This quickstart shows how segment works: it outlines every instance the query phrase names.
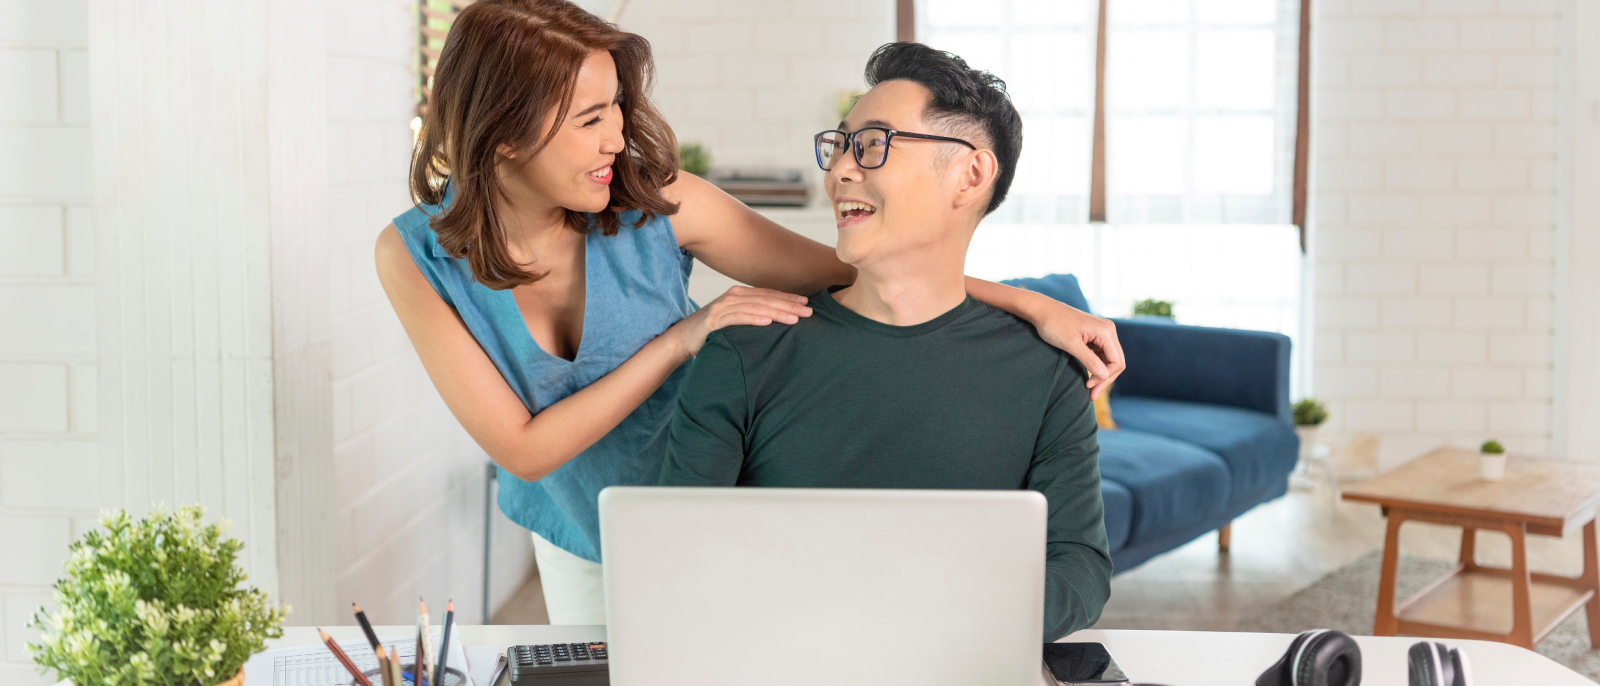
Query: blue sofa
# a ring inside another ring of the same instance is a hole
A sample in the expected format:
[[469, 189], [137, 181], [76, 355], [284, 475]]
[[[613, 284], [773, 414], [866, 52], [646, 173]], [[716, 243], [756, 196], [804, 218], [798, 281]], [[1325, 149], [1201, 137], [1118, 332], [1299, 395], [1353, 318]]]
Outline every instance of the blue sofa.
[[[1112, 388], [1111, 408], [1118, 430], [1100, 432], [1102, 488], [1107, 530], [1115, 571], [1127, 571], [1155, 556], [1223, 527], [1249, 509], [1287, 493], [1287, 477], [1296, 465], [1299, 443], [1293, 428], [1289, 399], [1290, 339], [1278, 333], [1179, 325], [1163, 320], [1114, 320], [1129, 366]], [[1058, 274], [1041, 278], [1006, 281], [1010, 285], [1040, 292], [1086, 312], [1090, 310], [1074, 275]]]

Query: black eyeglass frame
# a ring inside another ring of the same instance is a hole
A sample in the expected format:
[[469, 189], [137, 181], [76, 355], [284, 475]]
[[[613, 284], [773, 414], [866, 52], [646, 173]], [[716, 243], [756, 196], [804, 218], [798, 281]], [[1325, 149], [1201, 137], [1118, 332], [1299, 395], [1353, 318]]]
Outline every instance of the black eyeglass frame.
[[[962, 139], [934, 135], [900, 131], [881, 127], [865, 127], [854, 132], [846, 132], [842, 130], [827, 130], [820, 132], [813, 137], [813, 147], [818, 165], [824, 171], [832, 171], [823, 158], [821, 148], [821, 136], [832, 133], [841, 134], [847, 142], [857, 164], [862, 169], [878, 169], [886, 164], [893, 141], [896, 137], [958, 143], [974, 150], [980, 149], [975, 145]], [[856, 136], [864, 131], [881, 130], [885, 135], [883, 160], [875, 166], [866, 166], [862, 161], [865, 147], [856, 140]]]

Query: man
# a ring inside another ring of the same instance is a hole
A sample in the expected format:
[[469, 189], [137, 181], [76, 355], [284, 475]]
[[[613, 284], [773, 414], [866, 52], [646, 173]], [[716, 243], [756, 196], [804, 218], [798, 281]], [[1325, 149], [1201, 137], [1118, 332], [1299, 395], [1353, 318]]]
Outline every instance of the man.
[[1030, 325], [966, 296], [963, 279], [965, 252], [980, 219], [1001, 204], [1013, 177], [1021, 146], [1021, 121], [997, 77], [969, 68], [962, 59], [913, 42], [880, 47], [867, 63], [867, 92], [836, 131], [818, 134], [818, 155], [837, 217], [839, 257], [859, 270], [855, 284], [811, 295], [814, 315], [790, 327], [731, 327], [712, 333], [698, 357], [681, 393], [661, 478], [662, 485], [807, 487], [1029, 489], [1043, 493], [1049, 501], [1044, 639], [1052, 640], [1095, 623], [1109, 594], [1110, 561], [1099, 486], [1097, 430], [1084, 371], [1071, 357], [1041, 340]]

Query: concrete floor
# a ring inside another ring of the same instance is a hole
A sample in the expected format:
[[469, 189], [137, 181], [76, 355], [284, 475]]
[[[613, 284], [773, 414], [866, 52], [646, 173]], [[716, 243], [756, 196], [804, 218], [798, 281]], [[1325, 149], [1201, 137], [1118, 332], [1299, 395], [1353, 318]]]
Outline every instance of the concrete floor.
[[[1334, 505], [1321, 484], [1309, 491], [1297, 491], [1259, 507], [1233, 522], [1231, 552], [1218, 555], [1215, 534], [1209, 534], [1112, 579], [1112, 597], [1095, 628], [1114, 629], [1233, 630], [1239, 620], [1288, 596], [1370, 551], [1381, 550], [1385, 525], [1377, 506], [1341, 501]], [[1410, 522], [1402, 530], [1402, 553], [1453, 561], [1460, 546], [1460, 529]], [[1575, 575], [1581, 570], [1581, 543], [1577, 532], [1564, 539], [1529, 537], [1529, 565], [1535, 569]], [[549, 623], [537, 575], [528, 581], [492, 618], [493, 624], [540, 624]], [[1489, 564], [1509, 566], [1509, 539], [1502, 534], [1480, 532], [1477, 547], [1480, 559]]]

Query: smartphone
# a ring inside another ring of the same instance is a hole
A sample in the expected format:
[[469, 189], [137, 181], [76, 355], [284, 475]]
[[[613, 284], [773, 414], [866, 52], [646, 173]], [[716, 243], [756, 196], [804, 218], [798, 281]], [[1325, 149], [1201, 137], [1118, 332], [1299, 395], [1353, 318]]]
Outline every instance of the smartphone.
[[1068, 686], [1107, 684], [1125, 684], [1130, 681], [1101, 643], [1046, 643], [1043, 647], [1043, 659], [1046, 667], [1059, 686]]

